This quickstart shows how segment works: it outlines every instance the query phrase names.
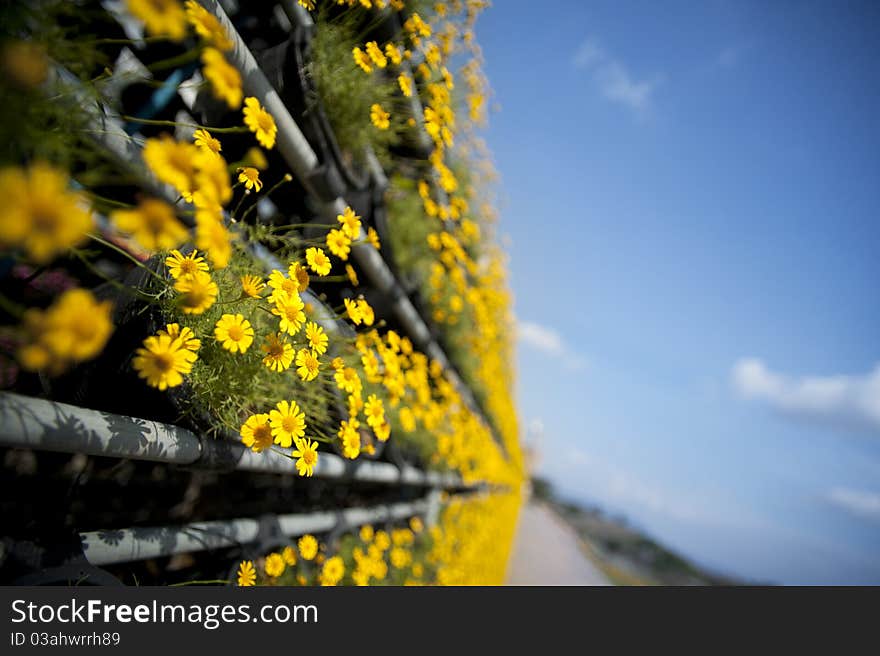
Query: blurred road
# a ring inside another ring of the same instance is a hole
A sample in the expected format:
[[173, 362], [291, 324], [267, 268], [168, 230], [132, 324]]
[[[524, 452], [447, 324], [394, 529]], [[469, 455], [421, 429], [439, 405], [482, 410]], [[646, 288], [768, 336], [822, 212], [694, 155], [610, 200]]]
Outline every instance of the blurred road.
[[611, 585], [607, 578], [582, 552], [577, 534], [551, 511], [541, 504], [530, 501], [522, 507], [513, 550], [508, 568], [507, 585]]

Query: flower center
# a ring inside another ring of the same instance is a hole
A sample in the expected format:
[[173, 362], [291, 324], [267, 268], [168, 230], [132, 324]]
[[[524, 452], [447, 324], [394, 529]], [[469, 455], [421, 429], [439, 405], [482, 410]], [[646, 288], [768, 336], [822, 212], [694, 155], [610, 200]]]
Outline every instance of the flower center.
[[87, 315], [80, 316], [77, 316], [74, 321], [71, 322], [70, 326], [78, 341], [88, 341], [94, 336], [96, 331], [94, 322], [91, 316]]
[[184, 297], [184, 304], [190, 307], [198, 307], [204, 302], [207, 296], [207, 290], [200, 286], [198, 287], [191, 287], [186, 293]]
[[179, 266], [180, 272], [185, 275], [192, 274], [196, 272], [198, 268], [194, 260], [187, 258], [180, 261]]
[[307, 449], [303, 452], [302, 457], [306, 465], [313, 466], [317, 460], [317, 456], [316, 452], [310, 449]]
[[33, 228], [39, 232], [52, 232], [56, 230], [58, 225], [58, 216], [54, 212], [48, 211], [42, 211], [38, 210], [32, 214]]
[[242, 326], [238, 324], [234, 324], [228, 328], [228, 335], [230, 339], [237, 342], [241, 340], [244, 336], [244, 330]]
[[274, 126], [274, 121], [271, 116], [264, 112], [262, 112], [258, 115], [257, 120], [258, 124], [261, 130], [268, 132], [271, 131]]
[[166, 373], [172, 370], [174, 366], [174, 358], [172, 354], [167, 352], [165, 353], [159, 353], [154, 355], [155, 365], [157, 370], [162, 373]]
[[192, 171], [192, 164], [190, 160], [189, 154], [186, 150], [174, 149], [169, 153], [168, 162], [169, 166], [185, 176], [189, 178]]
[[256, 442], [261, 442], [269, 440], [271, 437], [271, 430], [268, 424], [259, 424], [253, 431], [253, 435]]
[[299, 422], [292, 415], [288, 415], [283, 418], [282, 423], [282, 427], [285, 432], [291, 433], [298, 429]]

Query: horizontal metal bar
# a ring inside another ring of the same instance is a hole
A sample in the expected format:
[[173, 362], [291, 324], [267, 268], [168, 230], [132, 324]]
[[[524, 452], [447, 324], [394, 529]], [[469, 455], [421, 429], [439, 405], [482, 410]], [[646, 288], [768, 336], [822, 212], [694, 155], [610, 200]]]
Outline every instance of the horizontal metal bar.
[[238, 519], [227, 521], [199, 522], [177, 527], [153, 527], [103, 530], [81, 533], [80, 537], [84, 554], [92, 565], [103, 565], [136, 561], [183, 553], [209, 550], [249, 543], [255, 541], [259, 533], [259, 521], [252, 519]]
[[[245, 94], [257, 97], [273, 117], [277, 127], [277, 148], [301, 184], [312, 197], [317, 198], [308, 178], [318, 164], [317, 156], [304, 136], [277, 92], [263, 73], [249, 49], [217, 0], [198, 0], [202, 5], [216, 16], [234, 44], [228, 59], [241, 72]], [[352, 255], [373, 285], [393, 300], [394, 313], [417, 348], [441, 362], [445, 369], [454, 370], [442, 348], [432, 338], [427, 325], [380, 254], [363, 241], [352, 246]], [[483, 418], [502, 454], [507, 457], [506, 447], [477, 403], [473, 394], [457, 374], [450, 379], [472, 412]], [[348, 203], [341, 197], [323, 206], [328, 215], [342, 214]]]
[[[254, 519], [242, 518], [234, 520], [198, 522], [177, 526], [134, 528], [92, 531], [80, 534], [84, 554], [92, 565], [104, 565], [137, 561], [183, 553], [188, 553], [249, 544], [254, 542], [259, 538], [261, 523]], [[284, 536], [292, 537], [309, 533], [322, 533], [334, 530], [348, 530], [362, 524], [397, 520], [425, 513], [430, 509], [426, 498], [414, 502], [385, 505], [366, 508], [349, 508], [333, 512], [326, 511], [283, 515], [275, 518]]]
[[198, 461], [202, 453], [201, 442], [191, 432], [181, 428], [148, 420], [121, 416], [49, 401], [3, 392], [0, 395], [0, 445], [17, 448], [23, 448], [152, 461], [179, 464], [188, 464]]
[[[0, 446], [162, 462], [196, 468], [221, 469], [292, 475], [297, 475], [293, 460], [273, 451], [258, 454], [229, 439], [201, 437], [188, 430], [169, 424], [125, 416], [0, 391]], [[426, 472], [410, 466], [399, 467], [393, 464], [362, 459], [351, 461], [333, 453], [321, 452], [313, 473], [316, 478], [349, 480], [390, 484], [403, 484], [450, 488], [467, 487], [458, 476], [450, 473]]]
[[422, 499], [414, 502], [406, 502], [362, 508], [348, 508], [340, 511], [303, 514], [291, 514], [278, 517], [278, 521], [283, 533], [288, 536], [301, 535], [307, 533], [318, 533], [333, 530], [347, 530], [360, 525], [394, 521], [425, 513], [428, 509], [428, 500]]

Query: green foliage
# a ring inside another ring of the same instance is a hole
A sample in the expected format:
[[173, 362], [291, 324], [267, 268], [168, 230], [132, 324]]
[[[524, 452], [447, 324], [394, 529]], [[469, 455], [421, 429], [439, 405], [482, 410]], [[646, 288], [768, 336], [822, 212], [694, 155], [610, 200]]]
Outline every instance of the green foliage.
[[[208, 415], [220, 430], [227, 429], [236, 433], [249, 415], [256, 413], [268, 413], [280, 400], [295, 400], [306, 414], [308, 436], [329, 438], [338, 414], [334, 409], [341, 399], [336, 393], [328, 356], [321, 356], [321, 371], [316, 379], [304, 383], [295, 372], [295, 364], [282, 373], [271, 370], [262, 363], [264, 353], [260, 348], [266, 336], [278, 331], [278, 317], [272, 314], [267, 299], [253, 299], [242, 294], [240, 276], [246, 274], [263, 276], [266, 270], [244, 249], [236, 248], [229, 267], [211, 273], [220, 290], [217, 302], [201, 315], [186, 315], [176, 305], [176, 293], [169, 289], [164, 300], [164, 314], [167, 322], [176, 322], [191, 328], [202, 343], [197, 360], [188, 379], [192, 391], [191, 412]], [[224, 349], [214, 337], [214, 326], [223, 314], [242, 314], [253, 326], [255, 334], [254, 342], [245, 353], [232, 353]], [[286, 337], [296, 350], [307, 345], [303, 330], [296, 335]]]
[[[352, 55], [352, 48], [365, 45], [358, 40], [354, 25], [356, 14], [350, 13], [330, 21], [323, 12], [317, 18], [317, 29], [312, 45], [311, 60], [307, 68], [317, 90], [316, 104], [320, 102], [329, 121], [341, 150], [351, 164], [362, 165], [365, 149], [370, 146], [384, 166], [391, 160], [387, 149], [398, 142], [398, 133], [404, 129], [405, 123], [402, 112], [396, 107], [397, 84], [395, 79], [380, 69], [367, 74], [355, 64]], [[370, 109], [375, 102], [391, 114], [391, 126], [386, 130], [377, 129], [370, 121]]]
[[436, 259], [427, 242], [427, 236], [438, 227], [430, 224], [431, 219], [425, 215], [421, 199], [417, 191], [415, 181], [400, 175], [394, 175], [389, 182], [389, 187], [385, 197], [389, 226], [389, 239], [397, 266], [408, 282], [422, 284], [427, 280], [431, 263]]

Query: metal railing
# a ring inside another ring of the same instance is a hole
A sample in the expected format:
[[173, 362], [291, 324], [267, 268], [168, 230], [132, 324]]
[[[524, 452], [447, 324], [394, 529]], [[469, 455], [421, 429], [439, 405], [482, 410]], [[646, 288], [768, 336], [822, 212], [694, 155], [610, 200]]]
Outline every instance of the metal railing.
[[[92, 565], [101, 566], [236, 546], [261, 545], [307, 533], [341, 532], [368, 523], [397, 521], [420, 515], [430, 524], [436, 521], [441, 491], [464, 493], [486, 489], [485, 483], [465, 483], [458, 474], [427, 471], [408, 465], [362, 459], [352, 461], [322, 450], [314, 470], [315, 479], [409, 488], [397, 498], [420, 494], [418, 500], [380, 505], [274, 516], [196, 522], [175, 526], [113, 528], [79, 533], [83, 554]], [[231, 437], [211, 438], [174, 425], [0, 391], [0, 447], [162, 463], [183, 468], [298, 476], [292, 459], [272, 449], [256, 454]], [[324, 203], [311, 181], [318, 172], [318, 157], [219, 3], [214, 0], [199, 0], [219, 20], [234, 43], [228, 59], [241, 72], [245, 94], [257, 97], [273, 116], [278, 127], [276, 147], [308, 195], [317, 202], [322, 216], [340, 215], [348, 204], [342, 197]], [[505, 445], [412, 302], [379, 251], [362, 241], [352, 245], [352, 257], [376, 290], [390, 300], [394, 315], [417, 348], [440, 363], [465, 405], [483, 420], [502, 453], [507, 456]], [[91, 118], [101, 128], [94, 131], [103, 148], [138, 176], [145, 187], [162, 196], [169, 191], [152, 179], [139, 160], [140, 148], [110, 114], [92, 111]], [[329, 314], [318, 319], [328, 332], [346, 331], [348, 326]], [[303, 10], [290, 0], [282, 4], [291, 19], [311, 20]], [[254, 252], [267, 266], [278, 268], [273, 255], [257, 247]], [[374, 156], [368, 161], [373, 177], [380, 179], [386, 175]], [[71, 86], [76, 83], [62, 71], [57, 80]], [[416, 120], [421, 124], [423, 118], [418, 110]], [[417, 98], [411, 106], [419, 108]], [[306, 297], [320, 305], [317, 298]]]
[[150, 527], [80, 533], [84, 555], [93, 566], [130, 562], [187, 553], [239, 546], [262, 542], [268, 547], [274, 542], [280, 542], [287, 538], [305, 534], [349, 530], [364, 524], [399, 520], [430, 513], [432, 501], [427, 497], [418, 501], [361, 508], [349, 508], [337, 511], [323, 511], [299, 514], [288, 514], [261, 520], [244, 518], [222, 521], [199, 522], [173, 527]]
[[[293, 460], [274, 451], [268, 450], [258, 454], [231, 440], [200, 436], [183, 428], [155, 421], [112, 414], [51, 401], [2, 392], [0, 396], [0, 446], [160, 462], [194, 468], [244, 471], [262, 473], [297, 475]], [[472, 487], [455, 474], [421, 470], [411, 466], [360, 459], [352, 462], [332, 453], [322, 452], [314, 469], [314, 477], [326, 479], [342, 479], [377, 483], [452, 488]]]

